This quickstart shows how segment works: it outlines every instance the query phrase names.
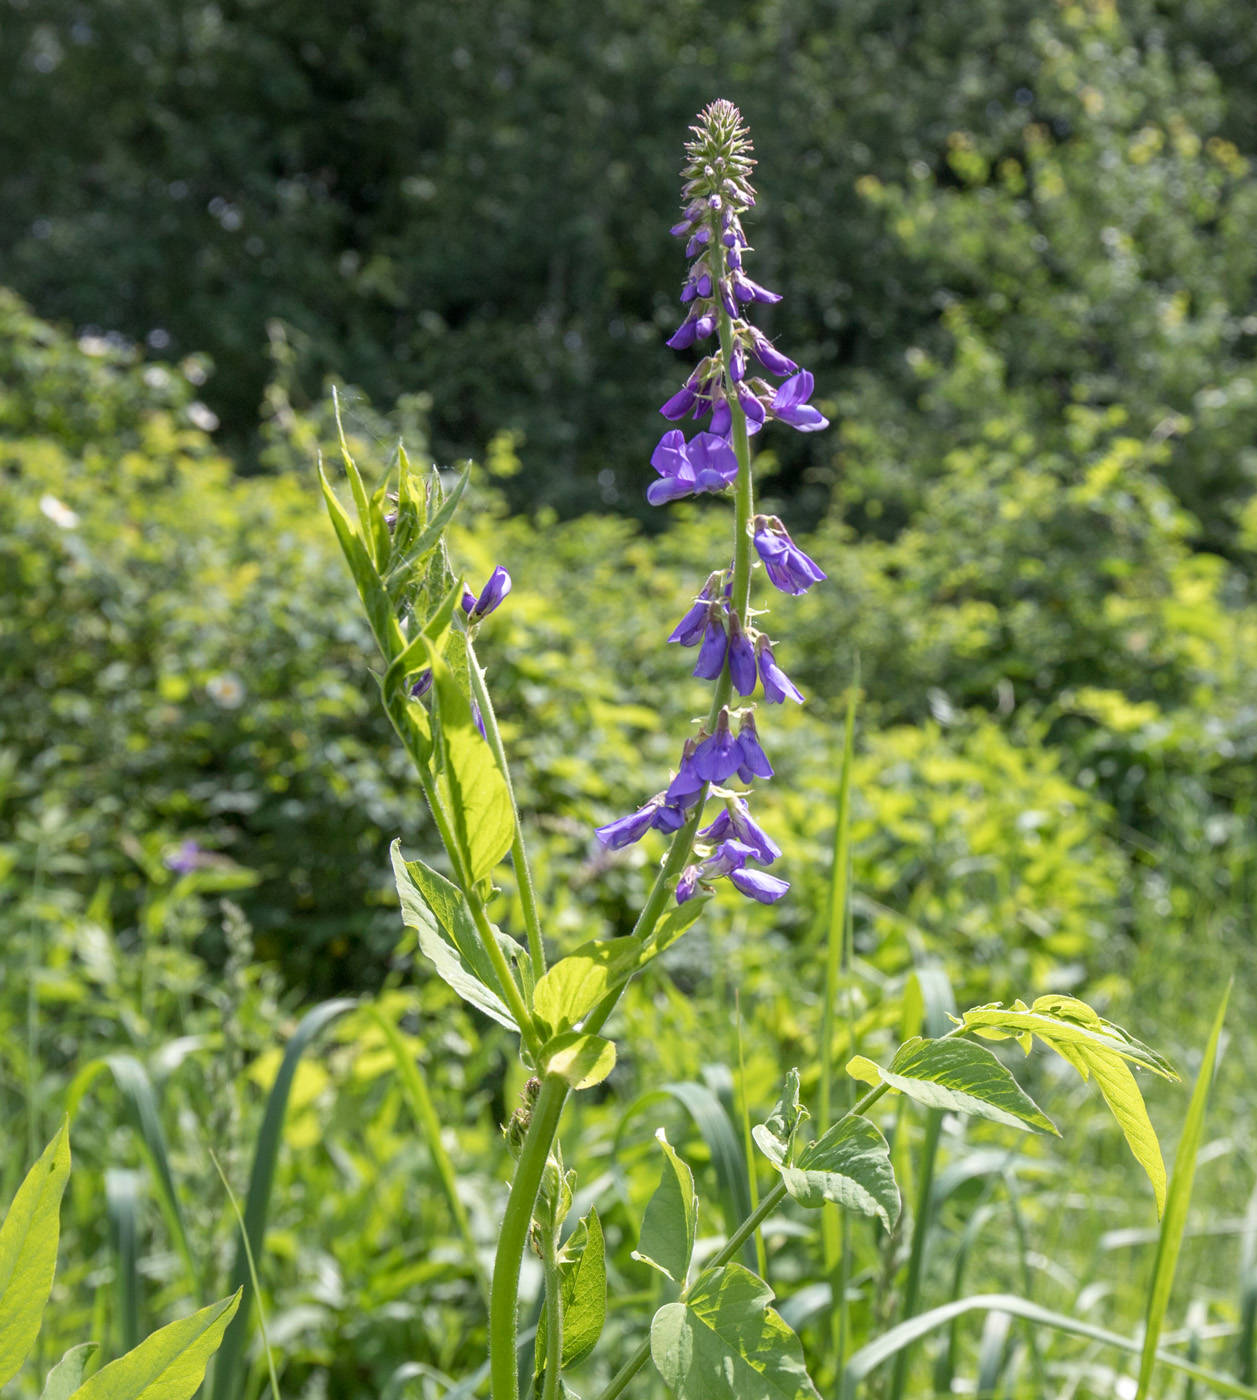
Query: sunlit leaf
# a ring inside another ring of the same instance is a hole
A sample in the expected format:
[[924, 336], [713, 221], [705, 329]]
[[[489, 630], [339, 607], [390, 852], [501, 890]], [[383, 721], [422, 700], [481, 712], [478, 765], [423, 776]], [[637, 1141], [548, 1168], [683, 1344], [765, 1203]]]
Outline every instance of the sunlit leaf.
[[632, 1252], [633, 1258], [649, 1265], [677, 1283], [684, 1283], [692, 1255], [696, 1230], [698, 1202], [694, 1192], [692, 1173], [667, 1141], [664, 1130], [660, 1127], [655, 1134], [665, 1156], [659, 1185], [647, 1206], [637, 1249]]

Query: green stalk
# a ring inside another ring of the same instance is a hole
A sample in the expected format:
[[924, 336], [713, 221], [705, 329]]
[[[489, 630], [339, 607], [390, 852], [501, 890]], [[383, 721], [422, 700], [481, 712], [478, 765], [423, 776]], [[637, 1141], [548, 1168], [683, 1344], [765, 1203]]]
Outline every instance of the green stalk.
[[[930, 1108], [927, 1112], [925, 1140], [923, 1146], [908, 1272], [904, 1293], [902, 1315], [905, 1321], [916, 1314], [920, 1288], [925, 1246], [931, 1216], [930, 1205], [935, 1165], [943, 1115], [941, 1110]], [[901, 1400], [906, 1382], [910, 1348], [905, 1345], [896, 1355], [890, 1390], [891, 1400]]]
[[546, 1367], [541, 1400], [559, 1400], [563, 1345], [563, 1307], [560, 1276], [554, 1227], [547, 1227], [542, 1233], [541, 1240], [545, 1287], [546, 1344]]
[[517, 1344], [519, 1279], [523, 1254], [528, 1242], [534, 1208], [545, 1168], [568, 1093], [567, 1083], [558, 1075], [546, 1075], [538, 1095], [514, 1175], [498, 1241], [491, 1290], [489, 1325], [491, 1400], [518, 1400]]
[[511, 853], [527, 935], [527, 939], [535, 977], [539, 980], [546, 970], [546, 960], [535, 889], [525, 847], [521, 818], [498, 724], [484, 676], [476, 657], [469, 635], [466, 644], [468, 665], [472, 688], [481, 714], [486, 739], [505, 780], [514, 819]]

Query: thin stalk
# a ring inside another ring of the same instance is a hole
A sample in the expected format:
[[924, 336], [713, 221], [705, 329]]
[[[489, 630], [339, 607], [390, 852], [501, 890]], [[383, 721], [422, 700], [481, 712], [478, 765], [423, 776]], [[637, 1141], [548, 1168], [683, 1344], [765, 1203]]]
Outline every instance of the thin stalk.
[[[943, 1115], [941, 1110], [931, 1109], [927, 1111], [925, 1140], [923, 1145], [911, 1248], [903, 1300], [902, 1315], [905, 1321], [916, 1314], [920, 1288], [925, 1246], [930, 1220], [930, 1203], [935, 1165]], [[905, 1345], [897, 1354], [889, 1393], [892, 1400], [900, 1400], [903, 1395], [911, 1349]]]
[[517, 1346], [519, 1281], [523, 1254], [529, 1238], [532, 1216], [545, 1168], [568, 1093], [567, 1083], [558, 1075], [546, 1075], [539, 1091], [514, 1175], [498, 1241], [491, 1291], [489, 1325], [491, 1400], [518, 1400]]
[[235, 1194], [217, 1157], [211, 1148], [209, 1154], [218, 1173], [237, 1221], [246, 1256], [250, 1278], [253, 1286], [253, 1296], [257, 1311], [262, 1343], [266, 1358], [273, 1400], [281, 1400], [273, 1353], [269, 1340], [265, 1311], [260, 1283], [244, 1217]]
[[[746, 1158], [750, 1204], [753, 1212], [759, 1206], [759, 1192], [755, 1169], [755, 1160], [748, 1099], [747, 1095], [740, 1008], [740, 997], [735, 991], [739, 1088], [744, 1150]], [[755, 1234], [755, 1243], [757, 1266], [760, 1277], [767, 1281], [767, 1265], [766, 1250], [762, 1234], [758, 1229]]]
[[538, 980], [546, 970], [546, 959], [535, 889], [526, 851], [520, 814], [500, 732], [483, 672], [478, 663], [470, 637], [466, 641], [468, 665], [472, 688], [480, 711], [487, 741], [506, 783], [514, 820], [511, 854], [534, 973]]
[[546, 1340], [546, 1367], [541, 1400], [559, 1400], [563, 1345], [563, 1304], [561, 1292], [561, 1281], [554, 1228], [549, 1228], [542, 1232], [541, 1240], [545, 1290]]

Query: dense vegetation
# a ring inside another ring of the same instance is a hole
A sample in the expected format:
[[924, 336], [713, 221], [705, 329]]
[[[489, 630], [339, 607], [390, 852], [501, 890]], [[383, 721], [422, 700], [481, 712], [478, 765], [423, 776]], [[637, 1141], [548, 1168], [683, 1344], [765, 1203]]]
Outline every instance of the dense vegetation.
[[[209, 1149], [241, 1192], [284, 1045], [312, 1001], [378, 991], [448, 1126], [462, 1219], [378, 1021], [347, 1009], [299, 1061], [262, 1261], [285, 1396], [439, 1395], [484, 1360], [483, 1284], [510, 1164], [500, 1133], [525, 1080], [506, 1036], [426, 974], [398, 918], [387, 843], [434, 858], [436, 838], [369, 679], [370, 635], [319, 500], [311, 463], [335, 444], [321, 374], [363, 385], [347, 399], [350, 449], [378, 481], [402, 432], [413, 461], [478, 458], [448, 546], [476, 584], [505, 561], [516, 587], [481, 639], [558, 952], [629, 929], [658, 852], [601, 853], [590, 832], [656, 790], [699, 689], [666, 637], [728, 531], [722, 508], [683, 507], [655, 534], [633, 521], [676, 360], [662, 346], [678, 269], [665, 236], [678, 133], [715, 81], [749, 112], [771, 181], [755, 231], [764, 279], [789, 291], [778, 330], [809, 360], [838, 431], [760, 456], [767, 494], [831, 577], [794, 607], [781, 654], [811, 702], [779, 723], [763, 820], [784, 849], [792, 896], [769, 911], [722, 894], [696, 930], [631, 988], [619, 1011], [633, 1055], [574, 1108], [566, 1134], [605, 1230], [613, 1291], [646, 1298], [655, 1287], [630, 1255], [658, 1169], [651, 1132], [660, 1120], [723, 1207], [700, 1227], [719, 1235], [745, 1214], [741, 1111], [762, 1122], [791, 1063], [815, 1094], [842, 714], [858, 666], [860, 702], [852, 780], [853, 1010], [831, 1053], [879, 1055], [910, 1019], [915, 974], [941, 972], [959, 1005], [1077, 988], [1193, 1074], [1226, 977], [1238, 978], [1167, 1341], [1249, 1382], [1257, 1371], [1251, 1082], [1257, 822], [1253, 808], [1257, 390], [1257, 134], [1251, 32], [1225, 3], [1030, 7], [993, 0], [952, 18], [887, 20], [885, 6], [748, 7], [714, 30], [701, 7], [615, 5], [596, 33], [563, 7], [362, 7], [345, 26], [296, 7], [11, 7], [4, 17], [5, 142], [18, 153], [57, 130], [55, 158], [10, 163], [0, 182], [0, 278], [19, 290], [0, 299], [0, 1117], [2, 1202], [73, 1101], [76, 1168], [67, 1199], [56, 1313], [18, 1390], [32, 1395], [64, 1345], [93, 1334], [115, 1356], [151, 1326], [225, 1292], [236, 1261], [234, 1226]], [[1157, 1236], [1151, 1195], [1092, 1096], [1034, 1056], [1018, 1074], [1069, 1133], [1061, 1146], [948, 1120], [917, 1307], [1003, 1289], [1130, 1336], [1138, 1331]], [[994, 1318], [918, 1348], [918, 1391], [958, 1374], [983, 1393], [1114, 1395], [1122, 1356]], [[825, 1375], [832, 1345], [803, 1215], [766, 1239], [778, 1299]], [[886, 1247], [857, 1232], [852, 1319], [862, 1338], [903, 1315], [912, 1229]], [[1149, 1086], [1152, 1119], [1171, 1148], [1187, 1094]], [[922, 1138], [923, 1120], [901, 1108], [896, 1166]], [[255, 1396], [266, 1365], [254, 1334], [246, 1359]], [[508, 871], [504, 928], [521, 931]]]

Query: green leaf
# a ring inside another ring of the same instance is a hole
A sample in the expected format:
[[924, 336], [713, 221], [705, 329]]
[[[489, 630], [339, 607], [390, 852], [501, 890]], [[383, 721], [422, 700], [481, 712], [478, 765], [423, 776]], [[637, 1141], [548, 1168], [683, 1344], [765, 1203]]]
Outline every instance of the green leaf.
[[428, 651], [441, 730], [441, 738], [455, 827], [465, 868], [473, 886], [489, 875], [511, 846], [515, 825], [508, 787], [488, 745], [475, 727], [470, 703], [446, 662], [429, 640]]
[[[604, 1237], [597, 1211], [591, 1209], [590, 1215], [581, 1221], [565, 1246], [560, 1261], [560, 1288], [563, 1306], [563, 1343], [562, 1364], [564, 1368], [574, 1367], [590, 1355], [602, 1332], [607, 1310], [607, 1281]], [[544, 1368], [546, 1349], [546, 1313], [543, 1309], [539, 1319], [535, 1348], [540, 1373]]]
[[[515, 1021], [495, 990], [498, 980], [463, 896], [457, 887], [419, 861], [407, 862], [401, 857], [399, 841], [395, 840], [389, 849], [405, 925], [417, 931], [420, 948], [441, 976], [459, 995], [503, 1026], [517, 1030]], [[514, 940], [494, 931], [507, 958], [525, 960], [527, 955]]]
[[1149, 1296], [1136, 1400], [1146, 1397], [1157, 1358], [1157, 1347], [1172, 1287], [1189, 1207], [1208, 1098], [1216, 1062], [1219, 1042], [1233, 982], [1224, 991], [1194, 1086], [1182, 1132], [1176, 1151], [1167, 1204], [1161, 1227], [1152, 1285]]
[[71, 1166], [68, 1116], [18, 1189], [0, 1230], [0, 1386], [6, 1384], [18, 1371], [35, 1341], [54, 1277], [58, 1248], [60, 1203]]
[[188, 1400], [201, 1384], [209, 1358], [219, 1346], [227, 1326], [241, 1303], [241, 1288], [235, 1294], [157, 1331], [130, 1352], [100, 1370], [73, 1393], [73, 1400]]
[[656, 956], [677, 941], [698, 919], [713, 896], [703, 895], [673, 908], [656, 927], [647, 945], [648, 952], [643, 959]]
[[1120, 1028], [1104, 1020], [1093, 1009], [1075, 998], [1053, 995], [1038, 998], [1030, 1009], [1018, 1002], [1009, 1010], [994, 1005], [965, 1012], [962, 1023], [993, 1039], [1015, 1037], [1023, 1041], [1035, 1035], [1077, 1069], [1084, 1081], [1092, 1077], [1122, 1130], [1131, 1151], [1151, 1180], [1159, 1217], [1165, 1209], [1166, 1174], [1158, 1142], [1147, 1113], [1142, 1094], [1126, 1061], [1135, 1063], [1171, 1080], [1179, 1078], [1168, 1062]]
[[631, 1257], [649, 1265], [679, 1284], [684, 1284], [694, 1246], [698, 1205], [690, 1169], [678, 1156], [667, 1141], [664, 1130], [660, 1127], [655, 1135], [665, 1155], [660, 1183], [647, 1205], [638, 1246]]
[[623, 984], [642, 961], [643, 945], [636, 937], [627, 936], [586, 943], [553, 965], [537, 983], [533, 997], [533, 1010], [555, 1031], [577, 1024], [611, 991]]
[[882, 1081], [928, 1107], [983, 1117], [1010, 1126], [1059, 1134], [1057, 1129], [1019, 1085], [1005, 1066], [987, 1048], [965, 1039], [924, 1039], [916, 1035], [900, 1046], [888, 1070], [879, 1071]]
[[551, 1039], [542, 1047], [541, 1062], [544, 1072], [561, 1076], [574, 1091], [587, 1088], [604, 1081], [616, 1064], [616, 1053], [614, 1043], [596, 1035], [568, 1032]]
[[99, 1347], [94, 1341], [71, 1347], [48, 1374], [40, 1400], [68, 1400], [71, 1395], [81, 1384], [86, 1366]]
[[780, 1170], [791, 1163], [793, 1140], [800, 1125], [811, 1116], [799, 1101], [799, 1071], [793, 1067], [788, 1073], [782, 1095], [765, 1122], [752, 1130], [752, 1138], [774, 1165]]
[[888, 1144], [876, 1126], [860, 1115], [843, 1117], [830, 1130], [802, 1150], [795, 1166], [779, 1166], [788, 1193], [803, 1206], [817, 1209], [827, 1201], [869, 1216], [877, 1215], [889, 1231], [900, 1215], [900, 1198], [891, 1163]]
[[374, 636], [383, 655], [387, 658], [394, 656], [404, 645], [391, 602], [381, 580], [369, 550], [334, 492], [320, 463], [320, 479], [325, 501], [333, 526], [361, 598]]
[[439, 544], [443, 533], [453, 516], [469, 481], [472, 465], [468, 463], [458, 481], [427, 524], [414, 545], [388, 569], [390, 576], [416, 565], [433, 549]]
[[818, 1400], [817, 1393], [807, 1373], [799, 1340], [774, 1309], [767, 1306], [773, 1295], [768, 1286], [739, 1264], [730, 1264], [700, 1276], [684, 1302], [671, 1303], [657, 1311], [651, 1327], [651, 1353], [657, 1369], [679, 1400]]

